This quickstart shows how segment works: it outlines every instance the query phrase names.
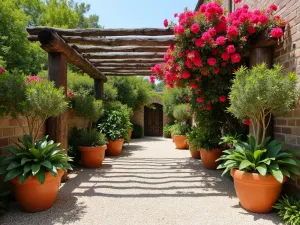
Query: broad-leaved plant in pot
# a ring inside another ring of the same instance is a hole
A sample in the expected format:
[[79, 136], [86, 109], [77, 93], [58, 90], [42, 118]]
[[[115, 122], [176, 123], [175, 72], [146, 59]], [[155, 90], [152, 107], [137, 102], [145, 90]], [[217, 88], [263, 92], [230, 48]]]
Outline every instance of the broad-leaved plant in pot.
[[[77, 140], [74, 140], [73, 147], [74, 152], [79, 148], [82, 162], [85, 167], [92, 168], [97, 168], [101, 167], [103, 161], [105, 156], [105, 152], [107, 148], [106, 143], [105, 135], [100, 133], [95, 129], [92, 128], [93, 122], [97, 122], [103, 114], [104, 112], [102, 101], [96, 100], [93, 96], [75, 95], [73, 98], [75, 114], [88, 122], [88, 127], [84, 129], [78, 131], [74, 130], [74, 134], [77, 138]], [[73, 139], [71, 136], [69, 139]]]
[[282, 145], [277, 141], [270, 141], [270, 138], [266, 138], [266, 132], [273, 115], [276, 116], [282, 116], [295, 107], [297, 78], [295, 74], [291, 73], [284, 75], [282, 66], [278, 65], [274, 65], [273, 69], [268, 69], [264, 63], [250, 69], [242, 67], [236, 72], [230, 95], [230, 106], [228, 109], [233, 115], [242, 120], [247, 119], [251, 120], [253, 137], [249, 137], [248, 143], [240, 142], [233, 142], [233, 150], [226, 151], [224, 156], [219, 159], [223, 162], [220, 168], [226, 168], [225, 172], [230, 170], [234, 180], [236, 192], [242, 206], [250, 211], [260, 213], [268, 213], [279, 196], [281, 191], [282, 185], [286, 180], [286, 176], [292, 178], [294, 174], [300, 174], [299, 167], [299, 163], [294, 154], [287, 151], [282, 151]]
[[187, 134], [187, 144], [188, 142], [190, 152], [192, 157], [198, 159], [200, 158], [200, 150], [201, 146], [200, 144], [201, 132], [201, 128], [195, 127], [195, 126], [191, 128], [191, 129]]
[[125, 139], [123, 138], [128, 136], [128, 132], [131, 125], [128, 111], [124, 110], [123, 110], [106, 109], [102, 118], [99, 120], [98, 129], [100, 132], [105, 134], [108, 140], [108, 148], [106, 152], [109, 155], [115, 156], [120, 154], [121, 153], [124, 140]]
[[[17, 73], [8, 73], [6, 72], [0, 75], [0, 105], [1, 112], [16, 120], [22, 128], [24, 135], [15, 146], [10, 146], [3, 148], [12, 154], [10, 155], [1, 157], [0, 170], [5, 177], [5, 181], [10, 181], [13, 185], [16, 197], [23, 209], [28, 212], [35, 212], [44, 210], [49, 208], [54, 204], [59, 188], [62, 175], [67, 169], [71, 169], [69, 162], [71, 160], [63, 149], [58, 147], [60, 144], [53, 141], [47, 141], [47, 136], [38, 141], [37, 139], [40, 130], [48, 117], [61, 115], [65, 110], [67, 105], [63, 88], [55, 88], [54, 83], [46, 80], [43, 80], [36, 76], [25, 77]], [[26, 132], [27, 125], [29, 132]]]

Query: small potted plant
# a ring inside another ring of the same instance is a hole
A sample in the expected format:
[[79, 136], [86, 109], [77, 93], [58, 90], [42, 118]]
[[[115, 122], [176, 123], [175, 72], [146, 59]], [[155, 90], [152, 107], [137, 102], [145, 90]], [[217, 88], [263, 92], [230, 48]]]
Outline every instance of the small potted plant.
[[124, 110], [108, 109], [106, 109], [103, 116], [99, 121], [98, 128], [100, 132], [105, 134], [108, 140], [107, 151], [106, 150], [107, 155], [117, 156], [121, 153], [124, 140], [124, 138], [128, 136], [128, 132], [130, 128], [131, 124], [129, 119], [129, 115], [128, 111]]
[[90, 168], [97, 168], [101, 167], [105, 154], [105, 150], [107, 149], [105, 136], [99, 133], [96, 129], [92, 129], [92, 123], [97, 121], [103, 113], [103, 108], [102, 101], [96, 99], [92, 96], [83, 96], [77, 95], [73, 98], [74, 104], [75, 114], [80, 117], [88, 121], [89, 126], [85, 129], [81, 129], [78, 135], [78, 139], [77, 141], [79, 145], [79, 149], [81, 154], [81, 159], [84, 166]]
[[190, 152], [192, 157], [196, 159], [200, 159], [200, 150], [201, 146], [199, 141], [201, 133], [201, 129], [196, 127], [192, 127], [191, 131], [187, 133], [187, 144], [188, 142]]
[[230, 94], [230, 104], [229, 111], [235, 116], [240, 119], [250, 118], [254, 136], [249, 137], [248, 143], [242, 142], [233, 142], [233, 149], [229, 151], [224, 151], [225, 155], [219, 159], [223, 162], [218, 168], [225, 168], [225, 172], [230, 171], [234, 180], [236, 192], [242, 206], [249, 211], [260, 213], [267, 213], [271, 211], [273, 205], [279, 197], [283, 183], [286, 181], [286, 177], [293, 179], [295, 175], [300, 175], [299, 168], [300, 164], [293, 153], [286, 150], [282, 152], [282, 144], [275, 140], [270, 142], [270, 138], [266, 138], [266, 131], [271, 120], [271, 115], [282, 116], [295, 107], [297, 78], [295, 74], [291, 73], [285, 76], [282, 72], [283, 68], [275, 64], [273, 69], [268, 69], [265, 64], [261, 64], [249, 70], [243, 66], [237, 71]]
[[163, 136], [166, 138], [171, 138], [171, 129], [172, 125], [170, 124], [166, 124], [163, 128]]
[[187, 123], [187, 120], [191, 118], [190, 110], [189, 105], [185, 104], [179, 104], [174, 108], [173, 115], [175, 119], [176, 117], [177, 122], [176, 126], [172, 127], [175, 128], [172, 130], [173, 140], [177, 149], [185, 149], [187, 148], [186, 135], [190, 127]]
[[[59, 189], [61, 178], [64, 173], [67, 169], [72, 169], [68, 162], [72, 160], [67, 155], [64, 149], [58, 147], [61, 144], [51, 141], [47, 141], [47, 136], [39, 141], [37, 139], [39, 131], [48, 117], [57, 116], [65, 111], [67, 104], [65, 100], [64, 90], [55, 88], [54, 83], [46, 80], [41, 80], [38, 76], [25, 77], [16, 73], [5, 73], [0, 75], [0, 108], [2, 112], [16, 120], [24, 131], [24, 135], [15, 146], [10, 146], [3, 148], [12, 154], [10, 155], [1, 157], [0, 161], [1, 169], [1, 174], [5, 174], [4, 182], [10, 181], [13, 185], [13, 188], [16, 198], [24, 210], [28, 212], [36, 212], [45, 210], [51, 207], [54, 203]], [[27, 134], [23, 123], [20, 122], [21, 117], [26, 118], [29, 132]]]

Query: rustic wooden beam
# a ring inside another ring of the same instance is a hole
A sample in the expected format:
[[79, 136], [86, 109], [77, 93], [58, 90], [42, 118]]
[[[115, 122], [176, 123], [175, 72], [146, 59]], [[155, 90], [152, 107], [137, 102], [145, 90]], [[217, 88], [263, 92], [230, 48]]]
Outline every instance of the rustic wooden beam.
[[66, 42], [70, 43], [83, 44], [91, 45], [116, 46], [127, 46], [125, 45], [134, 46], [164, 46], [169, 45], [175, 42], [175, 38], [173, 36], [171, 37], [154, 38], [136, 37], [113, 38], [93, 38], [89, 37], [69, 36], [63, 36], [63, 38]]
[[150, 66], [138, 67], [129, 67], [125, 65], [122, 67], [97, 67], [97, 69], [98, 69], [102, 72], [107, 71], [122, 70], [141, 70], [148, 69], [152, 68]]
[[89, 36], [142, 36], [155, 36], [170, 35], [174, 35], [174, 33], [172, 29], [159, 28], [132, 28], [128, 29], [124, 28], [108, 29], [95, 28], [75, 29], [67, 29], [57, 28], [47, 27], [39, 26], [41, 27], [36, 27], [28, 28], [27, 31], [32, 35], [37, 34], [41, 31], [47, 29], [57, 32], [59, 35], [74, 36], [80, 36], [84, 37]]
[[90, 76], [93, 78], [98, 79], [102, 79], [105, 83], [108, 79], [96, 69], [89, 61], [84, 58], [77, 52], [66, 43], [60, 36], [53, 32], [48, 30], [44, 30], [38, 33], [38, 39], [42, 45], [41, 46], [43, 49], [49, 53], [56, 52], [62, 53], [66, 55], [68, 62], [69, 62], [75, 65], [84, 71]]
[[122, 59], [106, 60], [92, 59], [88, 60], [95, 65], [98, 65], [104, 63], [116, 63], [120, 64], [135, 63], [161, 63], [165, 60], [161, 59]]
[[105, 76], [150, 76], [154, 74], [148, 73], [139, 73], [131, 72], [121, 73], [111, 72], [107, 72], [103, 74], [107, 75]]
[[104, 94], [104, 84], [103, 80], [98, 79], [94, 79], [94, 86], [95, 98], [98, 100], [103, 100]]
[[81, 53], [88, 53], [107, 52], [151, 52], [159, 52], [164, 53], [167, 51], [168, 47], [169, 46], [133, 46], [115, 47], [95, 46], [81, 46], [74, 45], [70, 46], [72, 47], [77, 51]]
[[121, 54], [83, 54], [83, 58], [84, 57], [88, 59], [130, 59], [141, 58], [145, 59], [160, 58], [160, 56], [163, 60], [164, 54], [162, 53], [142, 53], [144, 54], [138, 53], [135, 54], [131, 53], [125, 53]]
[[157, 63], [139, 63], [141, 64], [137, 63], [127, 63], [126, 65], [118, 63], [111, 63], [107, 62], [109, 63], [96, 63], [98, 67], [152, 67]]
[[138, 70], [140, 69], [117, 69], [113, 70], [109, 69], [110, 70], [105, 69], [101, 71], [104, 73], [107, 72], [123, 73], [151, 73], [151, 70], [144, 69]]

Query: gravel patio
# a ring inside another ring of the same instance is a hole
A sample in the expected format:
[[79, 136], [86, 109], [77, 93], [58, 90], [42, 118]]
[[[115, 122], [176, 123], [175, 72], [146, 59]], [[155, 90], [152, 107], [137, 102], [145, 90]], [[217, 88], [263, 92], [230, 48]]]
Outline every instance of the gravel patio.
[[221, 171], [216, 171], [204, 169], [199, 161], [190, 157], [189, 151], [175, 149], [171, 139], [148, 137], [141, 139], [134, 139], [129, 146], [125, 146], [120, 157], [106, 158], [101, 169], [90, 169], [80, 168], [69, 175], [69, 180], [61, 187], [56, 204], [50, 209], [43, 212], [30, 214], [21, 212], [16, 203], [13, 205], [9, 213], [5, 214], [0, 220], [1, 225], [31, 225], [41, 224], [50, 225], [54, 224], [109, 225], [161, 224], [196, 225], [200, 224], [207, 225], [230, 225], [234, 224], [245, 225], [262, 225], [281, 224], [279, 219], [275, 213], [264, 215], [249, 213], [241, 208], [235, 195], [232, 181], [229, 176], [221, 177]]

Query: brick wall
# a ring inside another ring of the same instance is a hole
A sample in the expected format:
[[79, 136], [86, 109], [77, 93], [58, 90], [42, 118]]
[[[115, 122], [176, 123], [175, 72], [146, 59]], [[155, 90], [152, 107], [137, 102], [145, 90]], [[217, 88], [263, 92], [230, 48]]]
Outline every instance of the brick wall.
[[[274, 63], [279, 63], [283, 65], [285, 69], [285, 72], [294, 72], [300, 77], [300, 0], [244, 0], [239, 4], [233, 7], [239, 7], [244, 4], [249, 5], [250, 9], [265, 9], [269, 7], [273, 3], [277, 5], [279, 10], [277, 11], [277, 15], [279, 15], [288, 22], [288, 26], [286, 28], [284, 36], [279, 45], [275, 46], [273, 54], [274, 58]], [[298, 108], [288, 113], [286, 116], [274, 119], [274, 137], [279, 140], [284, 142], [286, 148], [294, 149], [300, 151], [300, 108]], [[299, 177], [295, 185], [300, 189], [300, 179]]]

